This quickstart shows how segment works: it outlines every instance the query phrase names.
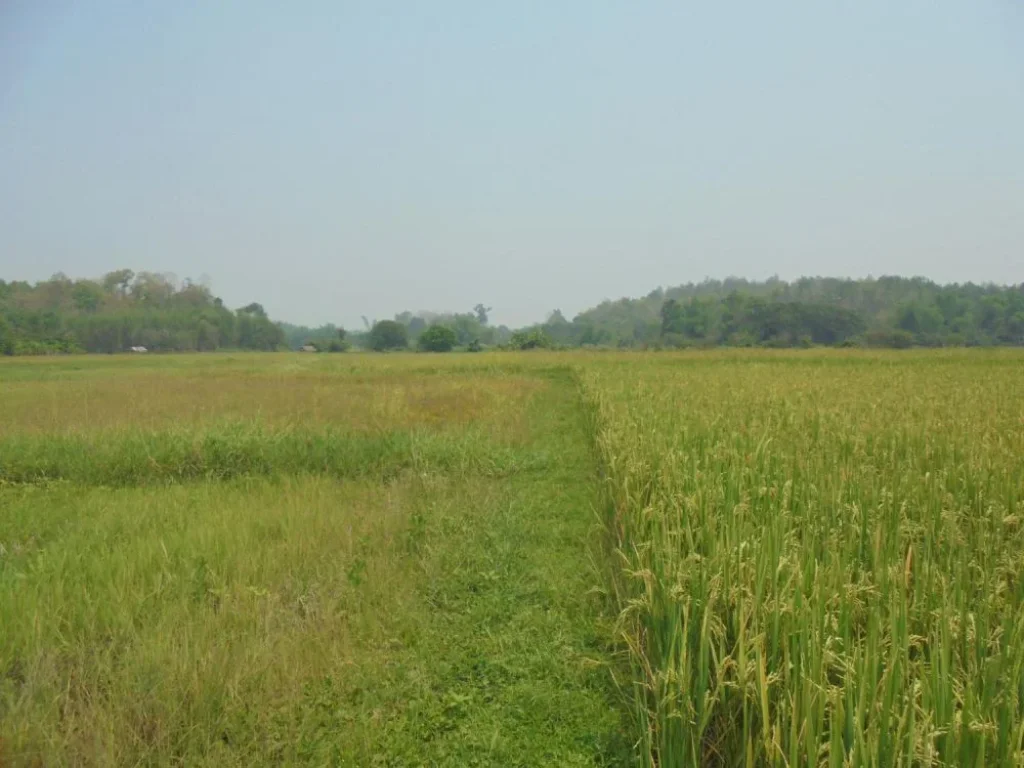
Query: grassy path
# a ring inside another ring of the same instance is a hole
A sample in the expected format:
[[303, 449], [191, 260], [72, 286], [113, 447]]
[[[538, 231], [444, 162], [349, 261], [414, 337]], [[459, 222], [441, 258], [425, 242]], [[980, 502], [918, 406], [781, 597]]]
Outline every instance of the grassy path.
[[221, 480], [115, 487], [69, 482], [0, 491], [0, 766], [30, 764], [445, 766], [628, 766], [632, 747], [621, 704], [606, 667], [610, 659], [591, 562], [597, 495], [596, 468], [576, 387], [567, 372], [551, 372], [516, 407], [516, 446], [517, 464], [430, 460], [373, 477], [339, 477], [293, 470]]
[[[611, 684], [605, 636], [599, 630], [601, 605], [590, 593], [596, 579], [591, 562], [596, 496], [595, 464], [575, 387], [567, 373], [551, 373], [551, 385], [534, 397], [526, 419], [533, 449], [543, 454], [545, 470], [524, 472], [483, 487], [476, 483], [451, 488], [448, 497], [465, 501], [434, 512], [427, 538], [432, 549], [425, 592], [432, 613], [415, 648], [406, 655], [405, 681], [414, 680], [416, 714], [400, 705], [390, 711], [403, 713], [390, 722], [385, 716], [377, 746], [387, 765], [606, 766], [629, 764], [629, 743], [619, 699]], [[400, 693], [406, 685], [394, 685], [387, 690]]]

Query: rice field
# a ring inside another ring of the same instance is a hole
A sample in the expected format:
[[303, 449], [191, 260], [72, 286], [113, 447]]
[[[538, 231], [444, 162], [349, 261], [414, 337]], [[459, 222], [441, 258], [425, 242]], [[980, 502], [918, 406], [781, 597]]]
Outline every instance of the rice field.
[[1019, 353], [957, 352], [903, 354], [716, 354], [647, 359], [632, 366], [592, 365], [581, 370], [583, 393], [593, 409], [596, 437], [606, 474], [605, 490], [620, 633], [628, 649], [643, 765], [1007, 766], [1024, 764], [1024, 363]]
[[0, 765], [944, 766], [1024, 765], [1024, 357], [1013, 351], [734, 351], [429, 355], [229, 354], [0, 360]]

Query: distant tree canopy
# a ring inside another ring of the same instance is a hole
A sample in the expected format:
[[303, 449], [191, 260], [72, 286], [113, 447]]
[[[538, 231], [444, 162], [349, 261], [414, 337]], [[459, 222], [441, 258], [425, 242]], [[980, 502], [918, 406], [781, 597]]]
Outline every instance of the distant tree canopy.
[[510, 349], [523, 350], [545, 348], [550, 348], [554, 346], [554, 343], [549, 335], [542, 329], [536, 329], [529, 330], [524, 330], [513, 333], [509, 343]]
[[60, 273], [36, 284], [0, 281], [0, 352], [8, 354], [41, 354], [57, 352], [122, 352], [136, 346], [157, 351], [200, 351], [230, 348], [273, 350], [284, 344], [284, 332], [268, 319], [261, 305], [253, 303], [233, 313], [204, 286], [188, 280], [180, 283], [169, 275], [123, 269], [111, 272], [97, 280], [73, 280]]
[[669, 298], [661, 307], [661, 337], [668, 342], [683, 343], [794, 346], [811, 344], [832, 345], [841, 344], [861, 334], [866, 329], [863, 318], [851, 310], [816, 302], [772, 301], [735, 294], [718, 301], [705, 298], [693, 298], [683, 303]]
[[507, 343], [512, 334], [511, 330], [505, 326], [492, 326], [488, 324], [488, 315], [492, 308], [479, 303], [468, 313], [403, 312], [395, 316], [394, 320], [405, 327], [410, 340], [419, 346], [418, 338], [432, 327], [443, 326], [452, 330], [455, 335], [455, 346], [478, 350], [486, 346], [494, 346]]
[[481, 303], [478, 303], [473, 309], [473, 310], [480, 325], [483, 326], [487, 325], [489, 313], [492, 309], [491, 307], [487, 307]]
[[271, 322], [263, 305], [255, 301], [232, 312], [203, 285], [162, 274], [119, 269], [94, 280], [74, 280], [61, 273], [38, 283], [0, 281], [0, 354], [42, 354], [60, 352], [121, 352], [140, 345], [154, 351], [201, 351], [225, 349], [269, 350], [310, 345], [324, 351], [343, 351], [353, 345], [368, 349], [446, 346], [454, 334], [453, 346], [474, 351], [497, 346], [516, 348], [596, 346], [625, 347], [865, 345], [890, 347], [1024, 345], [1024, 287], [967, 284], [941, 285], [922, 278], [885, 277], [864, 279], [802, 278], [791, 283], [774, 278], [761, 282], [732, 278], [657, 289], [640, 298], [604, 302], [569, 319], [557, 309], [544, 322], [516, 331], [489, 323], [490, 306], [478, 302], [470, 311], [450, 313], [405, 312], [375, 324], [364, 317], [365, 330], [349, 333], [331, 323], [317, 328]]
[[449, 352], [456, 346], [458, 339], [455, 330], [445, 325], [436, 324], [430, 326], [420, 334], [417, 340], [417, 346], [421, 351], [430, 352]]
[[344, 328], [329, 324], [314, 328], [282, 322], [277, 324], [282, 332], [286, 346], [292, 349], [299, 349], [310, 345], [319, 351], [330, 352], [341, 352], [348, 351], [353, 345], [348, 331]]
[[374, 324], [368, 335], [368, 347], [375, 351], [384, 351], [408, 348], [408, 334], [405, 326], [394, 320], [384, 320]]
[[304, 349], [311, 347], [317, 352], [336, 353], [346, 352], [351, 348], [351, 344], [347, 338], [347, 331], [343, 328], [338, 328], [333, 335], [314, 337], [309, 338], [300, 346]]
[[1004, 286], [965, 284], [943, 286], [922, 278], [885, 277], [864, 279], [804, 278], [790, 283], [777, 279], [758, 282], [732, 278], [654, 290], [643, 298], [606, 301], [577, 315], [570, 323], [558, 310], [536, 329], [543, 330], [559, 346], [600, 346], [617, 347], [738, 345], [743, 346], [866, 345], [894, 347], [952, 345], [1024, 345], [1024, 285]]

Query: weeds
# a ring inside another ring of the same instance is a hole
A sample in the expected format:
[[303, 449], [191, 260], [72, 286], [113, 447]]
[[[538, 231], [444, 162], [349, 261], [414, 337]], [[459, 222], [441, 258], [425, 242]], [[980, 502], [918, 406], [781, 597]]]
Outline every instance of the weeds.
[[497, 441], [485, 430], [469, 429], [453, 433], [440, 433], [423, 430], [363, 434], [337, 429], [269, 429], [259, 424], [228, 424], [217, 428], [164, 430], [157, 432], [126, 430], [88, 435], [16, 436], [0, 440], [0, 483], [38, 483], [64, 480], [83, 484], [115, 487], [198, 480], [220, 480], [246, 476], [321, 474], [337, 477], [375, 477], [385, 481], [406, 470], [469, 473], [498, 477], [542, 465], [547, 460], [527, 448]]
[[0, 361], [0, 765], [104, 765], [623, 765], [630, 747], [604, 668], [609, 647], [594, 643], [597, 606], [584, 597], [591, 581], [586, 546], [595, 494], [590, 448], [576, 412], [575, 391], [562, 381], [498, 355], [429, 360], [410, 355], [346, 357], [339, 361], [291, 355]]

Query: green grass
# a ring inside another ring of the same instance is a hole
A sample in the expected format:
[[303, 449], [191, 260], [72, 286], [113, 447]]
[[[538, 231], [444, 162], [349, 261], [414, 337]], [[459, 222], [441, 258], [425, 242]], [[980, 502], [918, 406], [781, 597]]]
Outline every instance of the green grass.
[[624, 765], [630, 762], [631, 743], [611, 673], [610, 631], [602, 619], [592, 560], [597, 540], [595, 462], [571, 378], [537, 374], [506, 417], [452, 433], [423, 431], [350, 434], [277, 428], [207, 431], [207, 427], [142, 433], [24, 434], [3, 438], [10, 481], [0, 499], [0, 764], [315, 765]]
[[338, 477], [372, 477], [387, 479], [404, 471], [443, 471], [501, 476], [531, 468], [534, 455], [523, 446], [495, 441], [487, 431], [471, 428], [455, 433], [397, 430], [371, 434], [353, 433], [338, 429], [271, 429], [259, 424], [228, 424], [216, 428], [151, 431], [123, 430], [86, 435], [15, 436], [0, 440], [0, 483], [17, 484], [64, 480], [90, 485], [121, 486], [208, 479], [317, 473]]

